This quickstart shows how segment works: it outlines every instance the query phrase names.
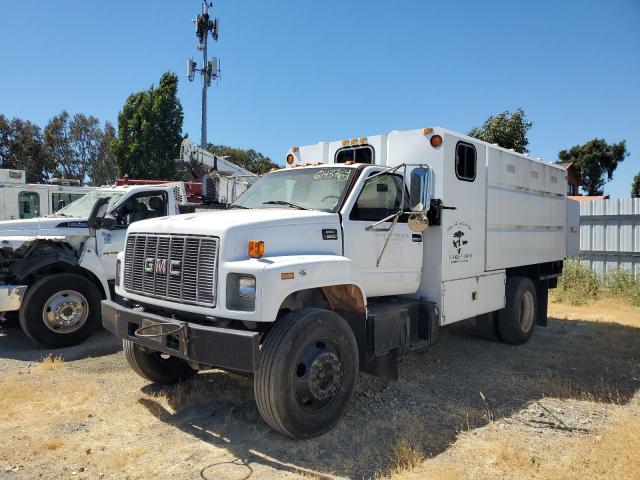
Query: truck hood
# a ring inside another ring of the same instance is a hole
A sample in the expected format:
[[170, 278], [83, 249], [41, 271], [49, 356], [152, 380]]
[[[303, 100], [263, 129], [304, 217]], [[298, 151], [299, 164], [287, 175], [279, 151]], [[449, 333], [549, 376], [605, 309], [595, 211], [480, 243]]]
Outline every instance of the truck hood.
[[64, 234], [59, 231], [63, 229], [67, 228], [88, 230], [86, 218], [75, 218], [58, 216], [56, 217], [42, 217], [31, 219], [18, 220], [0, 221], [0, 238], [10, 236], [32, 236]]
[[128, 233], [176, 234], [214, 236], [220, 239], [220, 249], [222, 262], [247, 259], [247, 245], [249, 240], [260, 240], [265, 242], [266, 257], [275, 257], [285, 255], [320, 254], [341, 255], [342, 244], [339, 214], [299, 210], [286, 208], [277, 208], [244, 210], [238, 209], [191, 214], [147, 220], [134, 223], [129, 229]]
[[236, 209], [206, 212], [145, 220], [134, 223], [129, 228], [130, 233], [182, 234], [216, 236], [223, 236], [231, 230], [281, 227], [289, 225], [304, 228], [305, 225], [337, 222], [337, 214], [315, 211], [300, 210], [286, 207], [281, 208], [249, 209], [251, 210]]

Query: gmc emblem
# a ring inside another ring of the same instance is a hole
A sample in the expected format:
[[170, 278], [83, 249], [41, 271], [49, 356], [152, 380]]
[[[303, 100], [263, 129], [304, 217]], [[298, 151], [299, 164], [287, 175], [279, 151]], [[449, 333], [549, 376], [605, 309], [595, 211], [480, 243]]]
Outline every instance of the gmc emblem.
[[144, 262], [144, 271], [147, 273], [153, 273], [161, 275], [167, 275], [167, 270], [169, 271], [169, 275], [179, 277], [181, 274], [181, 261], [175, 260], [170, 261], [166, 259], [162, 259], [146, 258]]

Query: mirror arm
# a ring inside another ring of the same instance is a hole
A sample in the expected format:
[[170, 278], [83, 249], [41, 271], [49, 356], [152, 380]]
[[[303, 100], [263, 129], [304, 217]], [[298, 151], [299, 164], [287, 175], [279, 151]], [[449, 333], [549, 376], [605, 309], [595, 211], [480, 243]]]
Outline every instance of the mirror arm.
[[393, 225], [383, 228], [376, 228], [379, 224], [385, 223], [393, 219], [394, 222], [397, 222], [397, 218], [404, 213], [401, 209], [400, 211], [386, 217], [365, 228], [365, 231], [389, 231], [393, 226]]
[[394, 229], [399, 219], [402, 214], [402, 211], [395, 214], [392, 224], [389, 229], [387, 235], [386, 239], [376, 263], [376, 267], [379, 267], [382, 259], [391, 237]]

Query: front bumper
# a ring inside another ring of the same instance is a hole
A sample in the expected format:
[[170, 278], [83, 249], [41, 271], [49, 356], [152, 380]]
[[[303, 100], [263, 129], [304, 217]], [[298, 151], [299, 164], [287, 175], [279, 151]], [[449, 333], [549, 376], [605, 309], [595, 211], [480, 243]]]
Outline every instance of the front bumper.
[[[129, 340], [144, 347], [200, 364], [248, 372], [255, 372], [258, 366], [259, 346], [259, 332], [254, 332], [215, 327], [181, 321], [124, 307], [112, 301], [103, 300], [101, 308], [103, 326], [118, 337]], [[171, 332], [157, 337], [137, 336], [135, 332], [141, 328], [148, 330], [160, 325], [157, 330], [164, 329]]]
[[24, 295], [27, 289], [27, 285], [0, 285], [0, 312], [7, 312], [19, 310], [21, 306]]

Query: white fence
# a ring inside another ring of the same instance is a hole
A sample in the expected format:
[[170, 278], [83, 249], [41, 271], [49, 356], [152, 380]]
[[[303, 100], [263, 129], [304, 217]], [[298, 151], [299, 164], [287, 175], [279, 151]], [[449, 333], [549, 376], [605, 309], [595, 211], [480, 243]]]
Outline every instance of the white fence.
[[619, 268], [633, 271], [636, 276], [640, 275], [640, 198], [597, 200], [580, 203], [580, 257], [583, 264], [591, 269], [601, 276], [614, 269]]

